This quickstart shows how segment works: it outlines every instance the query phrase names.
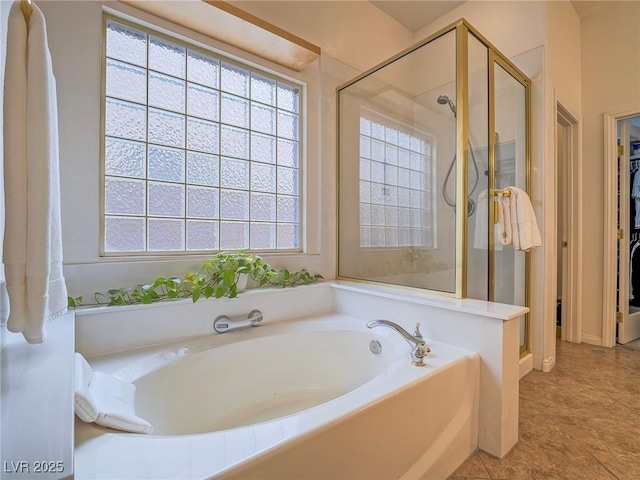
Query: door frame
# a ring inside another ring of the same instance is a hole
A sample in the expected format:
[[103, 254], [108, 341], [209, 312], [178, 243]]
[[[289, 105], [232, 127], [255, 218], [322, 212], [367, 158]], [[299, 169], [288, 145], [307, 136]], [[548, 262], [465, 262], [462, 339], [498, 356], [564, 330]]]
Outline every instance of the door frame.
[[601, 345], [607, 347], [614, 347], [616, 343], [616, 317], [617, 271], [617, 196], [618, 183], [617, 172], [618, 168], [617, 161], [617, 121], [632, 117], [640, 116], [640, 110], [628, 111], [604, 114], [604, 223], [603, 234], [604, 256], [604, 280], [603, 285], [608, 287], [603, 290], [603, 301]]
[[[582, 163], [580, 159], [582, 155], [581, 147], [582, 143], [581, 124], [577, 117], [556, 96], [555, 107], [555, 122], [554, 135], [555, 153], [554, 157], [555, 197], [554, 221], [557, 223], [558, 208], [561, 204], [558, 197], [559, 188], [557, 174], [559, 163], [557, 152], [557, 123], [561, 125], [566, 133], [566, 143], [565, 147], [567, 164], [565, 182], [567, 188], [565, 209], [566, 215], [564, 222], [567, 227], [566, 238], [569, 247], [566, 257], [566, 281], [563, 285], [563, 317], [563, 340], [575, 343], [582, 343], [582, 264], [580, 260], [583, 248], [583, 243], [581, 234], [582, 228]], [[555, 242], [554, 249], [555, 265], [559, 264], [557, 247], [561, 234], [555, 227]]]

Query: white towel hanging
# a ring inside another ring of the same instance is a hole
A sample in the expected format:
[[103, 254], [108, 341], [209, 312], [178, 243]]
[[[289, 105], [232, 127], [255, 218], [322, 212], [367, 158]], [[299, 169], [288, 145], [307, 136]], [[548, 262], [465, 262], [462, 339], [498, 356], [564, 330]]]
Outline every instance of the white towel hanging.
[[14, 3], [9, 13], [7, 37], [7, 49], [4, 94], [4, 119], [5, 229], [3, 258], [10, 303], [8, 330], [22, 333], [28, 343], [41, 343], [46, 338], [46, 321], [65, 312], [67, 293], [62, 271], [62, 240], [61, 236], [57, 105], [55, 80], [48, 46], [45, 19], [39, 8], [32, 3], [28, 22], [25, 14], [18, 3]]
[[537, 223], [534, 210], [529, 197], [525, 191], [516, 187], [511, 186], [506, 188], [512, 194], [502, 200], [508, 200], [510, 211], [510, 218], [513, 248], [517, 250], [527, 251], [531, 249], [542, 245], [540, 232]]

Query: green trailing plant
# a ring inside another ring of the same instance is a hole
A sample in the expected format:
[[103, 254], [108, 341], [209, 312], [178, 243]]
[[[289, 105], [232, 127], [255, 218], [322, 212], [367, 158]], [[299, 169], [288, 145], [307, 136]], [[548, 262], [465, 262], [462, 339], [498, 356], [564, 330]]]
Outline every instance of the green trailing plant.
[[[220, 252], [211, 260], [204, 263], [198, 271], [188, 273], [184, 279], [174, 277], [168, 278], [160, 277], [147, 284], [140, 284], [134, 287], [110, 289], [106, 292], [95, 292], [95, 304], [112, 306], [117, 305], [147, 304], [170, 299], [191, 298], [194, 303], [201, 298], [219, 298], [223, 297], [234, 298], [244, 289], [245, 282], [250, 278], [258, 287], [271, 286], [289, 287], [314, 283], [323, 278], [320, 274], [312, 274], [305, 270], [291, 272], [287, 269], [277, 270], [264, 261], [260, 256], [241, 251], [236, 253]], [[82, 297], [68, 297], [69, 308], [84, 305]]]

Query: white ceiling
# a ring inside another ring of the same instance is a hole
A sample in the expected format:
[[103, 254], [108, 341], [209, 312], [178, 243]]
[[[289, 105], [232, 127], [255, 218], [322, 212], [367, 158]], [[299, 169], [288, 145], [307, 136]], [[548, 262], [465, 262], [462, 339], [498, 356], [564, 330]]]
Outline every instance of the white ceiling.
[[606, 0], [572, 0], [572, 4], [581, 20], [582, 19], [586, 18], [598, 12], [607, 6], [612, 0], [604, 1]]
[[421, 1], [385, 0], [371, 0], [371, 3], [411, 31], [416, 32], [425, 26], [431, 23], [450, 11], [465, 3], [465, 1], [448, 0], [444, 1], [432, 0]]
[[[465, 3], [465, 1], [449, 0], [412, 0], [408, 1], [400, 0], [371, 0], [371, 3], [411, 31], [415, 33], [422, 28], [431, 23], [450, 11]], [[612, 0], [570, 0], [580, 19], [586, 18], [598, 12], [607, 6]]]

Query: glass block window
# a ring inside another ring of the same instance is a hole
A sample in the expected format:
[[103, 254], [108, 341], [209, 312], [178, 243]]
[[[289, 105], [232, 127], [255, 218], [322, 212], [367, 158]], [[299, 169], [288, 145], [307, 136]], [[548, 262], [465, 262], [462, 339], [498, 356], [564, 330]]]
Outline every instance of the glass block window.
[[301, 86], [256, 69], [119, 22], [109, 18], [106, 22], [106, 47], [104, 114], [104, 229], [103, 248], [105, 254], [184, 253], [245, 249], [258, 250], [300, 250], [300, 164]]
[[359, 147], [360, 167], [360, 247], [433, 247], [433, 239], [431, 144], [429, 138], [399, 124], [380, 119], [374, 116], [364, 115], [360, 117], [360, 143]]

